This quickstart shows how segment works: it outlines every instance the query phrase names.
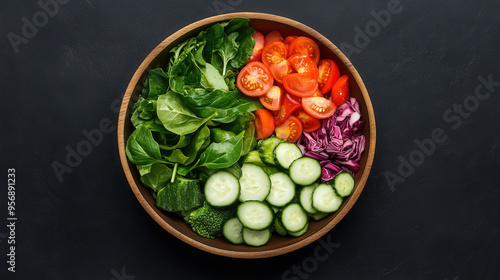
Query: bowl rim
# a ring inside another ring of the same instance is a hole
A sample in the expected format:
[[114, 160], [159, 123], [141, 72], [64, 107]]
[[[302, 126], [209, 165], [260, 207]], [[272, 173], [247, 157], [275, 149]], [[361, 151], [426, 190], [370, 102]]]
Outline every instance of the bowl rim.
[[[194, 247], [213, 254], [234, 258], [251, 259], [273, 257], [297, 250], [317, 240], [330, 231], [334, 226], [340, 222], [353, 206], [359, 197], [366, 183], [373, 164], [376, 142], [376, 131], [375, 118], [372, 104], [366, 88], [359, 74], [347, 57], [329, 40], [317, 31], [302, 23], [288, 18], [272, 14], [253, 12], [238, 12], [214, 16], [199, 20], [184, 27], [169, 36], [153, 49], [140, 65], [134, 74], [128, 85], [122, 101], [118, 118], [118, 124], [117, 128], [119, 153], [122, 166], [128, 182], [134, 194], [142, 206], [153, 219], [164, 229], [177, 238]], [[359, 187], [351, 194], [351, 199], [333, 219], [324, 226], [306, 238], [284, 247], [262, 251], [242, 252], [227, 250], [210, 246], [186, 236], [168, 223], [155, 211], [142, 194], [131, 173], [131, 166], [128, 161], [125, 150], [126, 145], [125, 136], [125, 122], [131, 98], [140, 78], [156, 56], [178, 38], [195, 28], [206, 25], [229, 20], [235, 17], [244, 17], [252, 19], [277, 21], [297, 28], [309, 34], [328, 48], [344, 63], [359, 86], [367, 109], [370, 126], [370, 144], [365, 149], [368, 153], [365, 169], [358, 183]]]

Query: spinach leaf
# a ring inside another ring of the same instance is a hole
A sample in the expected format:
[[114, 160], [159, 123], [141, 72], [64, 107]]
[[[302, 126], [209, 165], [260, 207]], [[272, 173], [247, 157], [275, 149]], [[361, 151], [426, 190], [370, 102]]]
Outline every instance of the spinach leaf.
[[172, 134], [168, 134], [163, 133], [158, 135], [157, 141], [161, 150], [173, 150], [181, 148], [183, 148], [189, 145], [191, 140], [191, 136], [189, 135], [183, 135], [181, 136], [173, 134], [171, 135], [174, 137], [169, 138], [168, 136]]
[[156, 101], [154, 100], [149, 100], [142, 97], [139, 97], [139, 98], [135, 104], [134, 103], [132, 118], [132, 122], [134, 125], [134, 119], [141, 118], [139, 119], [145, 120], [149, 120], [155, 117], [156, 115]]
[[207, 147], [210, 142], [210, 135], [211, 133], [209, 128], [205, 125], [195, 133], [188, 147], [186, 147], [187, 149], [187, 156], [190, 158], [184, 162], [184, 165], [188, 165], [192, 163], [196, 160], [197, 156], [200, 151], [201, 150]]
[[143, 97], [139, 97], [138, 101], [135, 104], [132, 111], [131, 121], [135, 128], [141, 125], [146, 127], [152, 131], [163, 133], [169, 133], [165, 128], [161, 122], [157, 117], [156, 112], [156, 100], [152, 100], [144, 99]]
[[164, 127], [162, 122], [156, 117], [154, 118], [146, 121], [145, 120], [138, 118], [135, 121], [135, 125], [133, 120], [133, 122], [134, 126], [138, 126], [141, 125], [145, 127], [154, 132], [165, 133], [169, 133], [169, 131]]
[[252, 54], [255, 42], [252, 36], [255, 32], [255, 30], [249, 27], [240, 32], [238, 37], [235, 41], [239, 44], [238, 52], [234, 58], [230, 62], [231, 66], [236, 69], [237, 69], [245, 65], [248, 60]]
[[228, 89], [229, 91], [233, 91], [236, 90], [236, 83], [237, 75], [234, 71], [230, 70], [229, 70], [224, 77], [224, 79], [227, 85], [228, 85]]
[[142, 176], [151, 172], [151, 170], [152, 164], [147, 164], [149, 165], [137, 165], [137, 169], [138, 169], [140, 175]]
[[217, 143], [223, 142], [230, 139], [237, 136], [236, 135], [236, 134], [230, 131], [223, 130], [219, 128], [212, 128], [210, 132], [210, 137], [213, 142], [219, 142]]
[[149, 91], [148, 95], [148, 99], [152, 100], [156, 100], [157, 99], [159, 95], [165, 94], [169, 86], [169, 76], [160, 68], [159, 68], [149, 71], [148, 77]]
[[[212, 120], [214, 121], [222, 123], [230, 123], [236, 120], [240, 114], [242, 115], [249, 111], [253, 111], [262, 108], [262, 106], [258, 99], [253, 99], [249, 97], [242, 96], [240, 90], [228, 91], [216, 90], [212, 91], [208, 91], [201, 89], [191, 89], [188, 94], [184, 99], [193, 112], [203, 118], [208, 117], [214, 114], [218, 115]], [[243, 127], [238, 131], [232, 131], [238, 133], [242, 131], [245, 128]]]
[[197, 117], [184, 103], [184, 101], [179, 94], [170, 91], [158, 98], [157, 107], [157, 111], [158, 117], [167, 130], [179, 135], [186, 135], [194, 132], [205, 123], [217, 116], [217, 113], [213, 113], [212, 115], [202, 118]]
[[199, 160], [196, 165], [196, 167], [200, 167], [204, 166], [210, 169], [226, 168], [232, 165], [237, 162], [240, 157], [243, 145], [243, 133], [240, 133], [239, 135], [233, 138], [220, 143], [211, 143], [206, 149], [200, 156]]
[[220, 25], [222, 24], [216, 24], [206, 30], [206, 43], [203, 52], [204, 61], [212, 63], [214, 62], [213, 56], [216, 51], [222, 47], [224, 40], [224, 28]]
[[249, 125], [249, 123], [255, 119], [255, 118], [254, 114], [250, 112], [247, 112], [243, 114], [238, 116], [237, 117], [233, 122], [225, 124], [221, 124], [220, 127], [221, 128], [225, 130], [231, 131], [237, 134], [241, 132], [246, 129]]
[[188, 156], [184, 155], [184, 154], [181, 149], [176, 149], [172, 151], [169, 156], [166, 157], [167, 160], [172, 163], [176, 163], [185, 164], [185, 163], [189, 158]]
[[230, 22], [221, 23], [221, 25], [224, 29], [224, 33], [229, 34], [235, 32], [241, 32], [241, 29], [245, 29], [248, 28], [250, 19], [246, 18], [236, 17], [229, 21]]
[[146, 165], [161, 162], [163, 162], [160, 151], [158, 143], [154, 139], [150, 130], [147, 128], [141, 125], [130, 135], [127, 141], [126, 148], [126, 153], [128, 157], [131, 162], [137, 165]]
[[195, 61], [193, 52], [197, 46], [195, 37], [189, 40], [173, 50], [174, 54], [170, 61], [169, 70], [169, 77], [170, 89], [175, 92], [181, 94], [185, 94], [185, 91], [193, 87], [198, 87], [200, 83], [201, 73], [199, 68]]
[[223, 43], [221, 47], [215, 51], [220, 55], [222, 59], [222, 63], [223, 67], [222, 73], [223, 77], [226, 73], [227, 66], [230, 60], [231, 60], [237, 55], [238, 51], [238, 45], [235, 41], [239, 34], [237, 32], [233, 32], [228, 35], [224, 34], [223, 37]]
[[155, 191], [157, 191], [164, 187], [170, 180], [172, 176], [172, 170], [164, 164], [157, 163], [150, 166], [150, 172], [141, 176], [140, 179], [142, 183], [146, 186], [151, 188]]
[[228, 86], [225, 82], [224, 78], [214, 66], [209, 63], [206, 63], [205, 67], [201, 69], [202, 73], [205, 76], [201, 79], [206, 79], [206, 85], [202, 85], [206, 88], [220, 90], [228, 90]]
[[245, 129], [244, 133], [243, 142], [243, 146], [241, 156], [243, 156], [247, 154], [252, 150], [253, 150], [255, 146], [257, 143], [255, 136], [255, 123], [256, 122], [252, 121], [248, 123], [248, 127]]

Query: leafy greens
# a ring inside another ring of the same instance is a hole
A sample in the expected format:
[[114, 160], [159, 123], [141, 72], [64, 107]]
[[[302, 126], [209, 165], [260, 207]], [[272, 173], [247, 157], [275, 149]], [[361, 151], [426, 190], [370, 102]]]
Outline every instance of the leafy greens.
[[[252, 37], [254, 30], [248, 26], [249, 18], [235, 18], [228, 22], [216, 24], [181, 43], [170, 50], [171, 56], [166, 69], [159, 68], [150, 70], [144, 82], [141, 95], [132, 109], [131, 123], [137, 128], [129, 137], [126, 147], [126, 154], [130, 161], [137, 166], [142, 184], [150, 187], [161, 208], [171, 211], [185, 211], [200, 205], [199, 194], [194, 190], [199, 188], [198, 184], [189, 183], [189, 191], [186, 187], [186, 180], [206, 180], [207, 175], [221, 169], [225, 169], [241, 177], [241, 168], [238, 163], [239, 158], [254, 148], [256, 143], [254, 117], [251, 112], [263, 107], [257, 99], [246, 97], [236, 87], [236, 79], [239, 69], [245, 65], [251, 55], [255, 42]], [[174, 198], [182, 200], [181, 196], [194, 202], [189, 205], [178, 205], [172, 208], [167, 207], [164, 200]]]

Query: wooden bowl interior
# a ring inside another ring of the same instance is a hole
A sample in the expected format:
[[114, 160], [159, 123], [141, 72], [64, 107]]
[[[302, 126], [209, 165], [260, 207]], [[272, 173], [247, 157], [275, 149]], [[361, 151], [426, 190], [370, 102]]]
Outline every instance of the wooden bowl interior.
[[[326, 233], [340, 221], [350, 209], [359, 196], [366, 182], [373, 160], [375, 144], [375, 125], [372, 105], [365, 87], [358, 73], [346, 57], [327, 39], [317, 32], [306, 26], [292, 20], [272, 15], [256, 13], [235, 13], [209, 18], [190, 25], [178, 31], [161, 43], [145, 60], [137, 71], [129, 85], [123, 101], [119, 119], [118, 133], [120, 154], [123, 167], [131, 187], [139, 201], [156, 222], [172, 234], [190, 245], [215, 254], [239, 258], [258, 258], [274, 256], [289, 252], [304, 246], [314, 241]], [[133, 132], [134, 128], [130, 121], [131, 109], [138, 98], [142, 88], [141, 86], [149, 70], [159, 67], [166, 68], [170, 55], [168, 50], [217, 22], [226, 21], [237, 16], [251, 18], [250, 25], [264, 34], [277, 29], [285, 36], [292, 35], [301, 35], [311, 37], [318, 43], [321, 53], [321, 57], [333, 59], [338, 65], [342, 74], [348, 74], [352, 77], [350, 81], [350, 95], [358, 99], [365, 123], [364, 134], [366, 138], [366, 147], [360, 162], [361, 169], [355, 175], [356, 186], [353, 194], [346, 199], [339, 211], [320, 221], [311, 221], [308, 232], [300, 237], [282, 237], [275, 234], [269, 243], [261, 247], [253, 247], [242, 245], [234, 245], [222, 238], [213, 240], [201, 237], [192, 231], [182, 218], [175, 214], [163, 212], [155, 206], [155, 201], [148, 188], [144, 187], [141, 182], [139, 173], [133, 164], [125, 156], [125, 144], [129, 136]]]

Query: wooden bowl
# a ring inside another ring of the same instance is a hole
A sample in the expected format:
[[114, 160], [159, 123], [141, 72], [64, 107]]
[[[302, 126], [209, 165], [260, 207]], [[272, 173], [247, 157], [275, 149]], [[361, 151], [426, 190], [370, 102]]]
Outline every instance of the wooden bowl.
[[[143, 207], [158, 224], [171, 234], [189, 244], [204, 251], [223, 256], [248, 259], [269, 257], [283, 254], [296, 250], [313, 242], [327, 233], [344, 217], [354, 204], [360, 195], [364, 187], [371, 169], [375, 151], [376, 131], [374, 114], [371, 102], [363, 81], [354, 67], [348, 59], [334, 44], [318, 32], [303, 24], [287, 18], [269, 14], [244, 12], [220, 15], [204, 19], [189, 25], [176, 32], [163, 41], [147, 56], [133, 76], [124, 95], [119, 115], [118, 132], [118, 142], [121, 161], [127, 179], [135, 195]], [[165, 68], [168, 63], [170, 49], [190, 37], [194, 36], [214, 23], [227, 21], [235, 17], [245, 17], [250, 19], [250, 26], [264, 34], [277, 29], [285, 36], [292, 35], [307, 36], [315, 40], [319, 45], [322, 58], [331, 58], [338, 64], [341, 74], [348, 74], [352, 77], [350, 81], [350, 95], [356, 98], [359, 102], [365, 125], [363, 133], [366, 138], [366, 146], [360, 161], [360, 169], [355, 176], [355, 187], [353, 192], [344, 202], [339, 210], [325, 219], [318, 221], [311, 221], [308, 232], [300, 237], [282, 237], [274, 234], [269, 243], [261, 247], [252, 247], [244, 245], [233, 245], [223, 238], [213, 240], [200, 237], [178, 215], [164, 212], [155, 206], [155, 201], [150, 192], [141, 182], [139, 174], [135, 166], [127, 159], [125, 151], [126, 141], [134, 129], [130, 121], [132, 108], [140, 93], [142, 83], [150, 69], [161, 67]]]

